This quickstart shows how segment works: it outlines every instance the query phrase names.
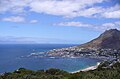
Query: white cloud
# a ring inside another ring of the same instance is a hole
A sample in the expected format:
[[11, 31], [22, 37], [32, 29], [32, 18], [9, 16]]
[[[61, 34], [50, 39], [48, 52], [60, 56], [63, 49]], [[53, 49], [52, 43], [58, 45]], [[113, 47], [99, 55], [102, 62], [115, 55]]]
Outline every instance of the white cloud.
[[79, 11], [77, 15], [75, 16], [79, 16], [90, 17], [94, 17], [99, 16], [97, 15], [101, 13], [105, 10], [101, 7], [92, 7], [90, 8], [84, 9]]
[[20, 16], [10, 16], [12, 17], [8, 17], [1, 19], [2, 21], [13, 22], [25, 22], [25, 18]]
[[39, 21], [37, 20], [31, 20], [30, 23], [37, 23]]
[[21, 16], [9, 16], [11, 17], [7, 17], [0, 19], [1, 21], [10, 22], [23, 23], [37, 23], [39, 21], [34, 19], [32, 20], [28, 20], [25, 18]]
[[106, 11], [101, 14], [103, 16], [101, 17], [110, 18], [120, 18], [120, 5], [116, 4], [116, 5], [110, 8], [108, 8], [105, 10]]
[[91, 27], [93, 25], [89, 24], [80, 22], [60, 22], [62, 23], [55, 24], [53, 25], [64, 26], [69, 26], [82, 27]]
[[22, 13], [26, 11], [25, 8], [27, 8], [29, 3], [33, 0], [0, 0], [0, 13], [8, 12], [17, 13]]
[[79, 22], [62, 22], [60, 23], [54, 25], [56, 26], [70, 26], [75, 27], [88, 28], [102, 31], [110, 29], [116, 29], [114, 28], [119, 29], [120, 29], [120, 21], [116, 21], [118, 22], [108, 23], [100, 24], [98, 25], [85, 23]]
[[118, 11], [109, 12], [105, 12], [103, 16], [106, 18], [120, 18], [120, 10], [116, 10]]
[[102, 30], [115, 29], [120, 29], [120, 24], [118, 24], [116, 23], [120, 23], [118, 20], [117, 22], [109, 23], [105, 23], [99, 26], [98, 25], [98, 29]]
[[52, 15], [67, 17], [71, 17], [70, 18], [83, 16], [84, 17], [95, 17], [99, 18], [97, 17], [112, 18], [120, 18], [120, 5], [110, 6], [107, 8], [103, 6], [99, 6], [95, 4], [106, 2], [104, 1], [111, 1], [109, 0], [1, 0], [0, 3], [0, 13], [8, 12], [15, 13], [19, 13], [34, 12], [42, 14], [41, 13]]
[[[89, 6], [91, 6], [97, 3], [100, 3], [106, 0], [63, 0], [59, 1], [55, 0], [47, 0], [43, 1], [41, 0], [37, 0], [35, 1], [31, 3], [30, 2], [31, 11], [37, 12], [38, 13], [42, 13], [54, 15], [58, 15], [66, 17], [71, 17], [82, 16], [89, 17], [87, 16], [92, 16], [92, 15], [97, 13], [101, 11], [99, 10], [98, 12], [99, 7], [95, 7], [95, 8]], [[86, 8], [86, 7], [90, 7], [91, 8]]]

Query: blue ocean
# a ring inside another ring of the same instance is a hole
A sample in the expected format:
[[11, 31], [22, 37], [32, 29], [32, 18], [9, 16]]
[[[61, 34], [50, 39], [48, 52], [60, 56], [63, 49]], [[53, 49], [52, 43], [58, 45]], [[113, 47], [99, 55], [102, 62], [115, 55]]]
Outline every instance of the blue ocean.
[[23, 57], [23, 58], [20, 56], [26, 56], [34, 52], [35, 53], [40, 52], [44, 52], [54, 49], [69, 47], [74, 46], [76, 45], [66, 44], [3, 44], [1, 45], [0, 46], [0, 73], [13, 71], [19, 68], [24, 68], [34, 70], [39, 70], [43, 69], [56, 68], [64, 70], [70, 72], [76, 71], [90, 66], [94, 65], [101, 60], [89, 58], [58, 58], [56, 59], [47, 57], [43, 58], [37, 57]]

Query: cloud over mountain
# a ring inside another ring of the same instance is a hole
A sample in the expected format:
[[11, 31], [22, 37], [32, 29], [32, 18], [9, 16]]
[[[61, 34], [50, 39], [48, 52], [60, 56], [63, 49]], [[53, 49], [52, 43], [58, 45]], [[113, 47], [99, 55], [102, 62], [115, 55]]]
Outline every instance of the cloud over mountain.
[[73, 27], [77, 27], [88, 28], [97, 30], [102, 31], [110, 29], [115, 29], [113, 28], [120, 29], [120, 21], [118, 21], [111, 23], [104, 23], [99, 25], [95, 24], [81, 23], [83, 22], [74, 21], [70, 21], [72, 22], [62, 22], [54, 24], [56, 26], [64, 26]]

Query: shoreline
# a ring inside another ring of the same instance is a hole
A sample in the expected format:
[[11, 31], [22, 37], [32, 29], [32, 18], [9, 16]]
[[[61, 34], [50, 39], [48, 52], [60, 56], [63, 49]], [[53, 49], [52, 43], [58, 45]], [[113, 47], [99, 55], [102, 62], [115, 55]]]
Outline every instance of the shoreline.
[[97, 64], [93, 66], [92, 66], [82, 69], [76, 71], [70, 72], [70, 73], [74, 74], [72, 73], [77, 73], [83, 71], [81, 72], [85, 72], [91, 70], [95, 70], [100, 64], [100, 62], [97, 62]]

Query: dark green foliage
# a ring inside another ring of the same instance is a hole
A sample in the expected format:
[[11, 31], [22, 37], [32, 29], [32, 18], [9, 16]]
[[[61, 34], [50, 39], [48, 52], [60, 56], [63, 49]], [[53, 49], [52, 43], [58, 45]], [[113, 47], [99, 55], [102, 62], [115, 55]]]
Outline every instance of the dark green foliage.
[[116, 63], [111, 66], [110, 68], [101, 68], [106, 66], [105, 65], [108, 63], [104, 62], [106, 63], [102, 63], [102, 65], [100, 65], [98, 69], [85, 72], [81, 72], [75, 73], [74, 74], [68, 73], [62, 70], [56, 69], [52, 69], [54, 68], [50, 69], [46, 70], [47, 71], [43, 70], [33, 71], [22, 68], [19, 69], [11, 73], [4, 73], [4, 75], [2, 75], [1, 74], [0, 79], [120, 79], [120, 63]]
[[114, 64], [111, 66], [113, 69], [118, 69], [118, 71], [120, 67], [120, 63], [118, 62]]
[[51, 68], [52, 69], [46, 70], [47, 75], [48, 74], [55, 75], [59, 75], [67, 73], [68, 72], [63, 71], [63, 70]]
[[108, 66], [112, 63], [109, 61], [103, 61], [105, 62], [101, 62], [101, 63], [98, 67], [99, 70], [103, 70], [105, 68], [110, 67]]

